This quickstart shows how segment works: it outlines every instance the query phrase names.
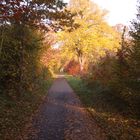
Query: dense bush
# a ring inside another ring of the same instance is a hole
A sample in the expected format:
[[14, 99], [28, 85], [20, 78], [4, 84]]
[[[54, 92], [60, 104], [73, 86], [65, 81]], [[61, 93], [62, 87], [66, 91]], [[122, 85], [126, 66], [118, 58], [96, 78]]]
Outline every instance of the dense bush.
[[108, 55], [100, 60], [93, 68], [89, 75], [88, 75], [83, 78], [86, 82], [88, 87], [95, 90], [95, 87], [99, 87], [97, 88], [100, 89], [100, 85], [106, 92], [106, 90], [113, 96], [117, 99], [116, 100], [120, 99], [121, 102], [127, 103], [128, 106], [130, 110], [129, 110], [131, 115], [132, 114], [135, 116], [139, 116], [140, 112], [139, 111], [140, 91], [139, 87], [140, 88], [139, 82], [137, 79], [133, 79], [132, 76], [135, 72], [131, 70], [133, 67], [133, 65], [130, 65], [128, 61], [127, 57], [124, 57], [124, 63], [122, 64], [118, 55], [118, 54], [115, 56], [108, 56]]
[[[5, 92], [7, 95], [11, 95], [11, 94], [18, 97], [19, 96], [24, 92], [29, 89], [33, 88], [33, 84], [35, 80], [37, 77], [37, 71], [39, 64], [38, 60], [39, 58], [39, 50], [41, 50], [41, 46], [42, 36], [37, 30], [29, 28], [26, 26], [17, 27], [16, 25], [8, 26], [4, 27], [0, 27], [2, 28], [6, 28], [3, 30], [5, 30], [4, 34], [0, 39], [4, 38], [3, 44], [0, 57], [0, 67], [1, 69], [0, 74], [0, 78], [1, 92]], [[20, 35], [22, 31], [22, 36], [20, 36]]]
[[75, 75], [79, 75], [80, 73], [80, 67], [79, 63], [74, 60], [70, 61], [64, 68], [64, 71], [68, 73], [68, 74]]

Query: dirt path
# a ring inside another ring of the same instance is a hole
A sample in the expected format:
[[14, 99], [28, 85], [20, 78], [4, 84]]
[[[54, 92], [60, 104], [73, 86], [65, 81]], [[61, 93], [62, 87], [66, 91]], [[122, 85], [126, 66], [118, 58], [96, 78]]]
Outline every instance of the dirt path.
[[38, 114], [34, 119], [32, 122], [32, 125], [28, 128], [27, 132], [27, 136], [23, 139], [28, 140], [106, 140], [104, 134], [93, 119], [91, 117], [88, 113], [82, 106], [80, 100], [78, 99], [73, 91], [64, 78], [60, 78], [56, 79], [50, 90], [48, 95], [45, 101], [42, 105]]

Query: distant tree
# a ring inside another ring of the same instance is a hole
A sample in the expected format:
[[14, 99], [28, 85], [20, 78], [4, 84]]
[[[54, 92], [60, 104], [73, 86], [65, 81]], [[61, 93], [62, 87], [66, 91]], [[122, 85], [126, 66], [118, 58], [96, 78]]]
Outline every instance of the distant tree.
[[64, 68], [64, 72], [68, 72], [66, 73], [76, 76], [74, 75], [79, 75], [80, 73], [80, 67], [79, 63], [74, 60], [71, 60]]

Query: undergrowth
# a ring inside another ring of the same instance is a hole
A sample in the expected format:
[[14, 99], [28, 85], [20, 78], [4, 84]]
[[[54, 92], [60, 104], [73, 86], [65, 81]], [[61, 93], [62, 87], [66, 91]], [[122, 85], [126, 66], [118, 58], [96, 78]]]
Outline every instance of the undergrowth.
[[53, 80], [52, 78], [51, 78], [44, 80], [41, 78], [36, 81], [36, 88], [29, 92], [22, 95], [22, 97], [17, 100], [12, 99], [9, 97], [3, 94], [0, 94], [0, 140], [14, 140], [18, 138], [21, 139], [23, 138], [22, 134], [22, 130], [24, 127], [28, 122], [30, 117], [35, 113], [39, 106], [40, 105], [47, 94], [47, 91], [51, 84]]

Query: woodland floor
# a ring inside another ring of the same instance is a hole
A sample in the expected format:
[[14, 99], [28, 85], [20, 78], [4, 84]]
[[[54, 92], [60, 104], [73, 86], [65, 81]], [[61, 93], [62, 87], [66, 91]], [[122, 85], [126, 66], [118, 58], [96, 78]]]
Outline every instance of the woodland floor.
[[44, 102], [41, 106], [38, 113], [37, 114], [32, 120], [30, 124], [26, 128], [24, 132], [27, 135], [24, 135], [24, 140], [105, 140], [107, 139], [104, 133], [98, 125], [97, 123], [90, 115], [85, 109], [82, 105], [79, 99], [73, 91], [72, 89], [67, 82], [63, 77], [58, 77], [54, 82], [51, 88], [50, 89], [48, 94]]

